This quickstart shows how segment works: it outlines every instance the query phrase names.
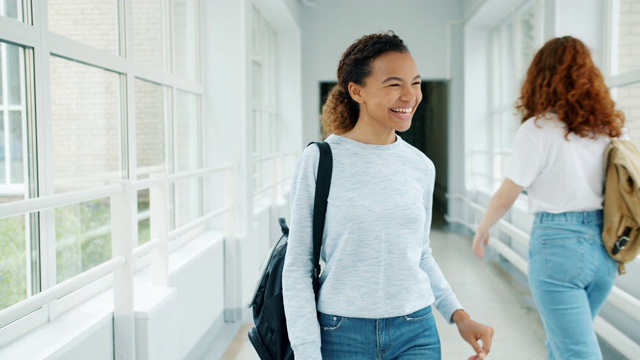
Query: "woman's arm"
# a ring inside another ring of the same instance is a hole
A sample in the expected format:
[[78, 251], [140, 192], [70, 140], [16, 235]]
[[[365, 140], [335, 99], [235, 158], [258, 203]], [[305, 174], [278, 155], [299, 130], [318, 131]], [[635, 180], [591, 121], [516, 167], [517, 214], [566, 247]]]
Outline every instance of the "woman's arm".
[[290, 228], [286, 255], [282, 276], [283, 301], [289, 339], [296, 359], [304, 359], [317, 360], [321, 359], [321, 341], [319, 325], [317, 321], [315, 297], [312, 285], [313, 261], [312, 219], [313, 215], [317, 168], [319, 159], [319, 151], [316, 145], [305, 148], [296, 168], [291, 187], [291, 205]]
[[523, 187], [515, 183], [511, 180], [507, 178], [503, 182], [500, 187], [491, 199], [487, 208], [484, 216], [476, 232], [473, 242], [472, 248], [475, 254], [480, 257], [484, 257], [484, 250], [483, 246], [488, 244], [490, 236], [490, 229], [512, 206], [519, 195], [522, 191]]

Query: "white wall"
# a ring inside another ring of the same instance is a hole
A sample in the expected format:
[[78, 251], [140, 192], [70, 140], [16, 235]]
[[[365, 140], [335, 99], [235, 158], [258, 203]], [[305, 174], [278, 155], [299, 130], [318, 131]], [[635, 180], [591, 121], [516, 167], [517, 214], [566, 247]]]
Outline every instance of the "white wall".
[[467, 20], [471, 18], [474, 14], [482, 5], [486, 0], [463, 0], [463, 16], [465, 20]]
[[423, 79], [447, 79], [447, 45], [448, 21], [462, 20], [462, 7], [460, 1], [418, 0], [396, 0], [392, 1], [380, 0], [320, 0], [315, 7], [303, 7], [301, 13], [302, 47], [303, 133], [302, 144], [320, 139], [319, 109], [320, 105], [319, 82], [324, 81], [335, 81], [338, 62], [344, 51], [357, 38], [370, 33], [392, 30], [405, 41], [416, 61]]

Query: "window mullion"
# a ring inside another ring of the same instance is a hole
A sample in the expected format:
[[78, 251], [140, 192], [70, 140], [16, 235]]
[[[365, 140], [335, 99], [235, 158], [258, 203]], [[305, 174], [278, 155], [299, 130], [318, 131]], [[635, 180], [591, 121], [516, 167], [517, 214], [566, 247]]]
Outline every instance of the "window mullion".
[[[35, 136], [37, 151], [30, 159], [36, 162], [37, 175], [31, 181], [37, 181], [37, 192], [31, 196], [44, 196], [54, 194], [53, 165], [52, 122], [44, 119], [51, 119], [50, 74], [50, 46], [46, 39], [48, 35], [48, 10], [45, 2], [33, 2], [33, 24], [39, 35], [39, 42], [34, 51], [34, 78], [39, 80], [33, 82], [35, 95], [38, 100], [35, 104], [35, 115], [43, 121], [37, 121], [38, 125], [35, 129]], [[40, 228], [38, 241], [40, 249], [40, 291], [50, 288], [57, 283], [56, 255], [55, 209], [48, 209], [39, 212], [39, 220]], [[52, 319], [56, 302], [52, 302], [42, 307], [46, 310], [48, 318]]]

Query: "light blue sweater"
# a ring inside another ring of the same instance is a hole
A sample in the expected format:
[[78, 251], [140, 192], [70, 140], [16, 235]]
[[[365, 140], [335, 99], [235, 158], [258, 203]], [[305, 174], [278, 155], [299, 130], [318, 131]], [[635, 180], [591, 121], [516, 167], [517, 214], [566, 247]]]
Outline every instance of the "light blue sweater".
[[[429, 236], [432, 216], [432, 203], [435, 175], [433, 163], [422, 153], [398, 137], [395, 143], [388, 145], [366, 145], [341, 136], [331, 135], [326, 140], [331, 146], [333, 154], [333, 172], [323, 237], [321, 257], [326, 263], [320, 278], [320, 289], [317, 310], [324, 313], [348, 317], [367, 318], [383, 318], [405, 315], [433, 304], [449, 322], [454, 311], [462, 308], [432, 255]], [[297, 165], [291, 188], [291, 210], [289, 239], [283, 275], [283, 294], [289, 337], [297, 359], [321, 359], [321, 341], [311, 278], [313, 271], [312, 222], [315, 185], [319, 152], [317, 145], [306, 147]]]

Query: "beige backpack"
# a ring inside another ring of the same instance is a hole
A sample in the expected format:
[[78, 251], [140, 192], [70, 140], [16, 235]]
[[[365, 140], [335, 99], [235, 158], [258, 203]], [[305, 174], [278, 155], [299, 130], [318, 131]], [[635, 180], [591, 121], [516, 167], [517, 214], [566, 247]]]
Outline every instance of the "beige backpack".
[[604, 224], [602, 238], [605, 247], [610, 256], [618, 262], [618, 272], [623, 275], [626, 271], [624, 263], [632, 261], [640, 254], [640, 151], [630, 140], [623, 140], [613, 139], [605, 152], [606, 170], [606, 176], [604, 206]]

